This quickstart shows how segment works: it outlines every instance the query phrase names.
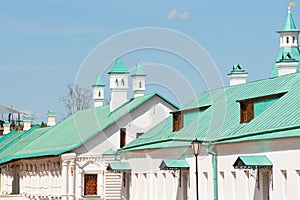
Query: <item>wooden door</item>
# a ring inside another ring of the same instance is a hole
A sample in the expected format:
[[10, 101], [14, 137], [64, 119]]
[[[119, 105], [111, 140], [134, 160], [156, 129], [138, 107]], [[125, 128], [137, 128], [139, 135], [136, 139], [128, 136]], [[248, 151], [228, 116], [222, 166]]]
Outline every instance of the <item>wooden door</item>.
[[84, 177], [84, 195], [97, 195], [97, 174], [85, 174]]

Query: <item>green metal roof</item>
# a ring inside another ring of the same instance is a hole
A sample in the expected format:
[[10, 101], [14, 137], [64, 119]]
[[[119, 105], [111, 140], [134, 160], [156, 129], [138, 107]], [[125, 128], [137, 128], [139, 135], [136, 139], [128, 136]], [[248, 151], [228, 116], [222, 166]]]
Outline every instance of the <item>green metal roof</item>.
[[131, 76], [146, 76], [146, 74], [143, 69], [140, 63], [140, 61], [138, 61], [138, 64], [137, 62], [136, 67]]
[[32, 117], [30, 116], [25, 115], [23, 118], [23, 120], [32, 120]]
[[291, 13], [290, 8], [289, 6], [287, 17], [286, 15], [286, 17], [282, 31], [285, 31], [296, 30], [296, 27]]
[[112, 70], [108, 73], [111, 74], [124, 74], [129, 73], [127, 69], [123, 63], [122, 62], [120, 58], [118, 58], [113, 66]]
[[[237, 160], [234, 164], [235, 167], [238, 163], [241, 164], [243, 164], [245, 166], [250, 166], [254, 167], [263, 166], [271, 166], [273, 165], [271, 161], [267, 158], [268, 157], [264, 155], [261, 155], [257, 156], [239, 156]], [[239, 163], [240, 161], [241, 163]]]
[[114, 171], [131, 171], [131, 167], [129, 163], [127, 162], [112, 162], [108, 164], [107, 170]]
[[105, 86], [105, 84], [104, 84], [100, 75], [98, 75], [96, 79], [96, 81], [94, 85], [92, 86]]
[[181, 159], [183, 160], [174, 160], [166, 159], [164, 160], [163, 160], [159, 168], [162, 170], [179, 169], [189, 169], [190, 166], [189, 165], [186, 161], [187, 160]]
[[[8, 134], [0, 139], [0, 163], [7, 162], [16, 159], [41, 156], [56, 155], [73, 150], [92, 138], [96, 135], [105, 133], [105, 129], [127, 114], [152, 98], [157, 97], [162, 99], [172, 105], [172, 103], [162, 96], [156, 93], [154, 93], [139, 97], [131, 100], [112, 112], [110, 112], [109, 104], [106, 106], [93, 108], [77, 112], [67, 118], [54, 126], [45, 128], [35, 127], [21, 134], [15, 131]], [[176, 109], [175, 105], [173, 109]]]
[[[210, 107], [203, 111], [193, 115], [184, 115], [184, 126], [180, 131], [172, 132], [172, 116], [165, 120], [135, 140], [128, 144], [122, 149], [123, 151], [134, 150], [138, 150], [152, 148], [167, 148], [171, 142], [189, 145], [191, 141], [196, 138], [202, 142], [217, 143], [229, 141], [245, 141], [249, 140], [253, 137], [260, 139], [269, 139], [279, 137], [275, 132], [280, 132], [287, 130], [299, 129], [300, 123], [300, 73], [297, 73], [288, 75], [227, 87], [205, 92], [182, 109], [188, 109], [210, 105]], [[257, 102], [254, 106], [254, 119], [247, 123], [240, 123], [240, 105], [237, 101], [273, 95], [282, 93], [284, 95], [279, 98], [275, 98]], [[286, 137], [296, 136], [294, 132], [293, 134], [287, 134]], [[281, 136], [284, 137], [282, 133]]]

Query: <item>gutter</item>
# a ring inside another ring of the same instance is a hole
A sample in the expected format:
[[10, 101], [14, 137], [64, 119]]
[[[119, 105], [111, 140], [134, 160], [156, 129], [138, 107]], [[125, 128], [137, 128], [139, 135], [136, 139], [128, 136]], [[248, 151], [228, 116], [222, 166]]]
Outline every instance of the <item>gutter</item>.
[[212, 159], [213, 171], [213, 182], [214, 198], [212, 199], [217, 200], [218, 200], [218, 188], [217, 171], [217, 153], [212, 151], [211, 151], [210, 147], [210, 143], [209, 143], [207, 144], [206, 145], [206, 150], [208, 154], [212, 155]]

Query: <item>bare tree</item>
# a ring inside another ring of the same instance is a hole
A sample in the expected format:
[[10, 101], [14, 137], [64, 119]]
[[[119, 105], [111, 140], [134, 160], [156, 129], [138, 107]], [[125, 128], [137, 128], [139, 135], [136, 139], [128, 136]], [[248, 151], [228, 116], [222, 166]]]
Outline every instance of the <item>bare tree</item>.
[[64, 104], [67, 111], [67, 116], [68, 116], [76, 112], [77, 111], [86, 109], [90, 107], [92, 99], [92, 95], [90, 91], [90, 90], [79, 87], [79, 85], [75, 84], [68, 84], [67, 87], [67, 94], [65, 95], [60, 97], [59, 100]]

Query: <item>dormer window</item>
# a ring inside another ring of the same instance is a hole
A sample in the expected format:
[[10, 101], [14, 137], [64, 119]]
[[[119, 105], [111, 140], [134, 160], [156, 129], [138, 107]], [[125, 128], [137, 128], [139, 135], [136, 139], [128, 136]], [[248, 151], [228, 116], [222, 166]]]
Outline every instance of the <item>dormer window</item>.
[[240, 123], [244, 123], [249, 122], [254, 118], [254, 109], [253, 102], [240, 102]]
[[254, 98], [244, 100], [240, 100], [236, 101], [240, 103], [240, 123], [245, 123], [249, 122], [265, 110], [275, 102], [286, 93], [278, 93], [280, 94], [276, 94], [265, 96]]
[[[188, 109], [179, 111], [176, 111], [172, 112], [173, 116], [173, 132], [178, 131], [184, 127], [185, 125], [189, 123], [196, 118], [196, 117], [200, 115], [198, 114], [204, 111], [211, 106], [209, 105], [210, 106], [205, 106], [193, 108]], [[186, 118], [186, 119], [183, 118], [187, 117]]]
[[177, 113], [173, 113], [173, 132], [175, 131], [179, 131], [182, 127], [183, 129], [183, 113], [181, 112], [175, 112]]

